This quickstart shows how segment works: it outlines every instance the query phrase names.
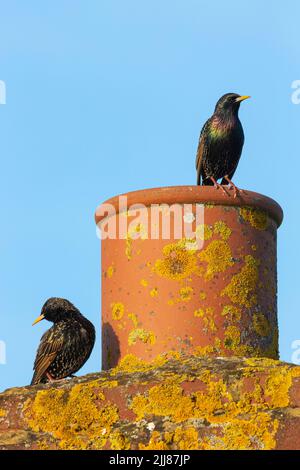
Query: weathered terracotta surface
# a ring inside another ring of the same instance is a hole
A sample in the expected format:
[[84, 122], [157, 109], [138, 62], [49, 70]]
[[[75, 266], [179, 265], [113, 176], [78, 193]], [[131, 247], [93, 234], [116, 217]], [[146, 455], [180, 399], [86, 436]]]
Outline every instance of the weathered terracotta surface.
[[11, 389], [0, 395], [0, 449], [171, 449], [215, 449], [300, 449], [300, 367], [268, 359], [216, 358], [186, 357], [173, 352], [173, 356], [158, 356], [153, 363], [141, 361], [134, 356], [128, 356], [113, 370], [61, 382], [54, 385], [44, 385]]
[[[109, 222], [119, 230], [120, 224], [129, 223], [125, 239], [107, 239], [102, 241], [102, 315], [103, 333], [102, 356], [104, 369], [114, 366], [128, 354], [133, 354], [145, 360], [151, 360], [159, 354], [168, 351], [193, 352], [205, 356], [252, 356], [278, 358], [277, 296], [276, 262], [276, 231], [282, 220], [282, 212], [277, 203], [267, 197], [248, 191], [240, 197], [234, 199], [232, 191], [227, 196], [212, 187], [185, 187], [160, 188], [129, 193], [127, 201], [128, 207], [133, 204], [145, 204], [139, 213], [126, 210], [124, 206], [119, 207], [119, 197], [110, 199]], [[183, 236], [175, 240], [173, 230], [176, 219], [172, 210], [165, 207], [162, 212], [164, 221], [170, 216], [171, 234], [168, 240], [162, 237], [162, 223], [157, 229], [158, 239], [147, 238], [149, 231], [146, 222], [151, 220], [150, 204], [191, 204], [183, 215], [186, 221], [191, 220], [191, 214], [196, 215], [196, 208], [203, 204], [204, 219], [197, 225], [196, 220], [190, 223], [191, 229], [198, 230], [203, 246], [192, 244], [190, 237]], [[95, 222], [100, 223], [103, 218], [98, 209]]]

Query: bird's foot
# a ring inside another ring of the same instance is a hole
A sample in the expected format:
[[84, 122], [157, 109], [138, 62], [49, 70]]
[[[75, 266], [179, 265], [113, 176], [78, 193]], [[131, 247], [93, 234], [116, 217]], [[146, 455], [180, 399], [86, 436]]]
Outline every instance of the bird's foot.
[[223, 193], [227, 196], [228, 196], [228, 194], [225, 188], [214, 179], [216, 178], [210, 177], [211, 181], [214, 183], [214, 187], [218, 190], [219, 189], [221, 189]]
[[247, 193], [243, 190], [238, 188], [230, 179], [227, 175], [223, 177], [229, 184], [230, 189], [233, 189], [234, 193], [234, 198], [241, 194], [245, 194]]

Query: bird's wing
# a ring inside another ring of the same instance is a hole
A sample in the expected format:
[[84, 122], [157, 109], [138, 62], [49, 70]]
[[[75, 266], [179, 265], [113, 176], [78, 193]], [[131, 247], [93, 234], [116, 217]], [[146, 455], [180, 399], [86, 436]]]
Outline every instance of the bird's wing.
[[198, 177], [199, 183], [197, 184], [200, 184], [200, 176], [202, 165], [203, 158], [207, 149], [207, 133], [210, 125], [211, 119], [211, 117], [204, 125], [201, 131], [200, 135], [199, 140], [196, 157], [196, 166]]
[[39, 346], [34, 364], [34, 373], [31, 385], [39, 383], [45, 373], [58, 354], [63, 348], [64, 344], [64, 336], [60, 329], [55, 329], [52, 327], [43, 335]]

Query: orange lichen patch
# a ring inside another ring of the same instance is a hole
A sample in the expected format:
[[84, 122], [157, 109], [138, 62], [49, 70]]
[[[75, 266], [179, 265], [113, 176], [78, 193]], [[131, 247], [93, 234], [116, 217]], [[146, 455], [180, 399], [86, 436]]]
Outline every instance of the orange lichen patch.
[[191, 287], [182, 287], [179, 292], [180, 300], [187, 302], [191, 300], [193, 293], [193, 288]]
[[169, 449], [168, 445], [162, 440], [159, 432], [156, 431], [152, 432], [152, 433], [148, 444], [144, 444], [140, 443], [139, 445], [139, 449], [142, 450], [165, 450]]
[[115, 431], [110, 434], [109, 438], [110, 444], [110, 448], [113, 450], [129, 450], [131, 446], [130, 445], [130, 441], [128, 437], [124, 436], [125, 435], [118, 431]]
[[239, 321], [241, 318], [241, 309], [235, 306], [231, 305], [225, 305], [221, 313], [222, 316], [224, 316], [232, 321]]
[[153, 297], [157, 297], [158, 295], [158, 288], [156, 287], [150, 290], [150, 296]]
[[125, 254], [128, 260], [130, 261], [132, 258], [132, 246], [133, 240], [127, 235], [126, 239], [125, 250]]
[[148, 331], [144, 329], [140, 328], [136, 328], [130, 332], [128, 338], [128, 342], [129, 346], [135, 345], [137, 341], [141, 341], [144, 343], [151, 344], [151, 345], [155, 344], [156, 340], [156, 336], [155, 335], [152, 331]]
[[264, 337], [268, 336], [271, 332], [271, 326], [267, 318], [261, 313], [255, 313], [253, 317], [253, 326], [256, 333], [262, 337]]
[[152, 362], [148, 362], [144, 361], [136, 356], [132, 354], [128, 354], [123, 357], [117, 366], [111, 371], [111, 375], [113, 376], [119, 373], [127, 373], [144, 372], [152, 370], [163, 365], [167, 362], [167, 357], [160, 355], [155, 358]]
[[165, 415], [172, 417], [175, 422], [183, 421], [189, 418], [192, 414], [193, 404], [190, 397], [184, 396], [182, 388], [176, 383], [172, 382], [172, 380], [166, 380], [166, 383], [152, 387], [148, 391], [148, 396], [136, 395], [133, 399], [130, 407], [136, 415], [138, 420], [149, 414], [160, 416]]
[[221, 295], [224, 296], [224, 295], [228, 296], [233, 303], [247, 307], [251, 307], [256, 303], [257, 299], [255, 293], [258, 281], [258, 267], [260, 263], [257, 259], [250, 255], [245, 255], [245, 265], [238, 274], [234, 275], [229, 283], [226, 288], [222, 291]]
[[137, 315], [133, 313], [130, 313], [127, 315], [128, 317], [132, 322], [135, 328], [138, 326], [138, 319]]
[[279, 349], [278, 340], [278, 336], [279, 336], [278, 332], [278, 328], [277, 324], [276, 324], [272, 330], [272, 338], [271, 342], [267, 348], [262, 352], [264, 352], [264, 356], [274, 359], [278, 359], [279, 358], [279, 354], [278, 347]]
[[221, 349], [221, 341], [219, 338], [215, 338], [214, 345], [201, 346], [197, 346], [193, 351], [192, 354], [197, 357], [205, 357], [213, 354], [217, 354], [220, 353]]
[[230, 238], [232, 231], [227, 225], [224, 221], [220, 220], [220, 221], [215, 222], [214, 227], [214, 233], [220, 236], [225, 241], [226, 241]]
[[202, 291], [200, 291], [199, 296], [200, 300], [205, 300], [207, 296], [206, 292]]
[[195, 450], [199, 449], [199, 442], [198, 431], [193, 426], [189, 426], [186, 428], [176, 428], [175, 432], [166, 432], [164, 435], [165, 442], [170, 445], [176, 449], [183, 450]]
[[213, 240], [207, 247], [206, 249], [201, 251], [198, 255], [200, 261], [207, 263], [205, 278], [208, 280], [212, 279], [217, 273], [224, 272], [228, 267], [233, 266], [232, 255], [230, 247], [228, 243], [222, 240]]
[[246, 377], [254, 377], [257, 384], [259, 380], [259, 374], [264, 373], [268, 368], [268, 373], [263, 386], [263, 393], [261, 399], [262, 407], [266, 409], [273, 409], [282, 408], [290, 406], [290, 399], [289, 392], [295, 378], [300, 377], [300, 367], [288, 365], [282, 365], [275, 360], [267, 358], [246, 358], [245, 363], [249, 366], [244, 369], [243, 374]]
[[276, 435], [279, 425], [278, 420], [273, 418], [266, 413], [261, 412], [250, 417], [247, 419], [233, 419], [223, 427], [222, 435], [213, 435], [203, 440], [200, 447], [201, 449], [210, 450], [270, 450], [276, 448]]
[[199, 224], [196, 228], [196, 239], [199, 240], [208, 240], [213, 236], [213, 232], [212, 228], [208, 225], [204, 224]]
[[229, 326], [225, 331], [225, 338], [224, 343], [225, 347], [232, 350], [236, 350], [239, 345], [240, 345], [241, 337], [240, 330], [235, 326]]
[[148, 286], [148, 281], [144, 279], [141, 279], [140, 282], [141, 286], [146, 287]]
[[300, 377], [300, 368], [296, 367], [290, 368], [287, 366], [279, 369], [275, 368], [268, 374], [265, 385], [265, 396], [267, 397], [268, 403], [270, 408], [277, 408], [289, 406], [290, 402], [289, 391], [293, 382], [294, 378]]
[[218, 331], [217, 330], [215, 323], [214, 310], [212, 307], [208, 307], [207, 309], [206, 307], [206, 315], [204, 318], [204, 323], [207, 328], [212, 332]]
[[253, 227], [257, 229], [258, 230], [266, 230], [269, 221], [268, 216], [265, 212], [253, 207], [243, 207], [239, 209], [239, 210], [241, 217]]
[[126, 235], [125, 255], [127, 256], [128, 260], [132, 260], [132, 253], [133, 241], [137, 239], [139, 239], [144, 240], [148, 238], [148, 235], [147, 230], [143, 224], [139, 223], [130, 227]]
[[211, 330], [209, 331], [215, 332], [217, 329], [215, 324], [214, 313], [214, 309], [211, 307], [209, 307], [204, 309], [200, 308], [194, 311], [194, 316], [198, 318], [202, 318], [205, 328]]
[[253, 316], [253, 327], [256, 332], [259, 336], [268, 336], [271, 332], [271, 326], [268, 319], [261, 313], [255, 313]]
[[101, 404], [105, 399], [103, 392], [99, 388], [99, 381], [97, 380], [87, 384], [79, 384], [74, 386], [69, 393], [64, 390], [53, 389], [38, 391], [33, 401], [29, 399], [25, 407], [25, 416], [28, 423], [33, 430], [50, 433], [54, 437], [59, 439], [59, 447], [63, 449], [99, 449], [104, 446], [113, 424], [118, 421], [119, 418], [117, 406], [108, 402]]
[[115, 267], [112, 265], [108, 267], [107, 272], [107, 277], [110, 278], [112, 277], [115, 271]]
[[146, 240], [148, 237], [147, 229], [146, 228], [142, 223], [138, 223], [138, 224], [131, 226], [128, 231], [128, 236], [133, 239], [139, 239]]
[[124, 309], [124, 304], [120, 302], [115, 302], [111, 304], [112, 314], [112, 318], [115, 320], [119, 320], [123, 317], [125, 308]]
[[188, 242], [185, 240], [180, 240], [179, 242], [166, 245], [163, 249], [163, 259], [159, 259], [156, 261], [153, 269], [155, 273], [162, 277], [173, 280], [180, 280], [185, 278], [189, 276], [197, 270], [197, 264], [196, 251], [188, 249], [186, 243]]
[[194, 311], [194, 316], [199, 318], [203, 318], [205, 314], [205, 313], [204, 309], [200, 308]]

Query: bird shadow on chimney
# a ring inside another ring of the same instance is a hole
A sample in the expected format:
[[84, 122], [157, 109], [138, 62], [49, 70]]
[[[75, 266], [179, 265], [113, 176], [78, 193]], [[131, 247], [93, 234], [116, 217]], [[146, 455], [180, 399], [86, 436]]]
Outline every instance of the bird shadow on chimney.
[[103, 324], [102, 331], [102, 369], [105, 370], [115, 367], [118, 363], [120, 358], [120, 343], [118, 338], [113, 328], [110, 323], [107, 322]]

